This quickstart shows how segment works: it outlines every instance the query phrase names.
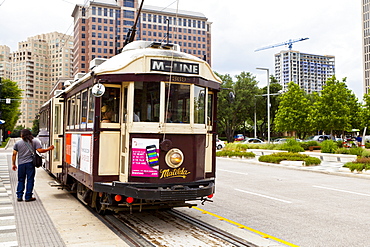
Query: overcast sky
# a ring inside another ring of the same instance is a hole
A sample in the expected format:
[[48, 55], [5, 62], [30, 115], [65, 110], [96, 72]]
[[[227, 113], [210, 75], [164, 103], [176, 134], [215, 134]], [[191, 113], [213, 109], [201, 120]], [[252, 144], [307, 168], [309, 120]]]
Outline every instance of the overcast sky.
[[[363, 90], [362, 44], [361, 15], [362, 1], [354, 0], [312, 0], [308, 1], [298, 0], [266, 0], [262, 1], [250, 0], [178, 0], [145, 0], [144, 5], [150, 5], [175, 9], [179, 4], [179, 9], [200, 12], [204, 14], [212, 24], [212, 66], [214, 70], [222, 74], [229, 74], [233, 76], [243, 71], [250, 72], [256, 76], [260, 87], [266, 86], [266, 72], [257, 70], [257, 67], [270, 68], [270, 74], [274, 74], [274, 54], [289, 48], [282, 46], [257, 52], [253, 50], [266, 46], [284, 42], [290, 39], [296, 39], [308, 37], [310, 39], [293, 44], [293, 50], [311, 54], [326, 55], [334, 55], [336, 62], [336, 75], [339, 80], [347, 76], [347, 86], [362, 100]], [[0, 0], [0, 45], [9, 45], [12, 51], [16, 50], [18, 42], [24, 41], [31, 36], [55, 31], [72, 35], [73, 27], [72, 11], [76, 3], [83, 4], [85, 0]]]

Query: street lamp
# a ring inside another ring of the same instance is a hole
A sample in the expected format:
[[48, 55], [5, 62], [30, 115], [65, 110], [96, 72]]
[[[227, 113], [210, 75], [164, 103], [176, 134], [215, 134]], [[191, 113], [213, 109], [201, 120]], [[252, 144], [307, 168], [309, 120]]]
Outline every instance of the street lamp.
[[267, 68], [257, 68], [255, 69], [261, 70], [265, 70], [267, 73], [267, 115], [268, 121], [267, 125], [268, 129], [267, 133], [268, 135], [268, 143], [270, 143], [270, 90], [269, 73], [269, 69]]

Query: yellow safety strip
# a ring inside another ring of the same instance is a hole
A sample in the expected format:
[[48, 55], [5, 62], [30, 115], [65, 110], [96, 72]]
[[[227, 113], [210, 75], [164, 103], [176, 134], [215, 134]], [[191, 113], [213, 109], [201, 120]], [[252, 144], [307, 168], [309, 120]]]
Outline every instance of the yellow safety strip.
[[299, 246], [285, 241], [272, 236], [246, 226], [233, 221], [225, 218], [221, 216], [219, 216], [215, 214], [199, 208], [197, 207], [191, 207], [200, 211], [204, 214], [207, 214], [215, 217], [219, 220], [225, 221], [235, 225], [239, 228], [242, 229], [246, 229], [257, 234], [262, 236], [262, 237], [267, 239], [271, 239], [275, 241], [279, 242], [288, 246], [296, 247], [300, 247]]

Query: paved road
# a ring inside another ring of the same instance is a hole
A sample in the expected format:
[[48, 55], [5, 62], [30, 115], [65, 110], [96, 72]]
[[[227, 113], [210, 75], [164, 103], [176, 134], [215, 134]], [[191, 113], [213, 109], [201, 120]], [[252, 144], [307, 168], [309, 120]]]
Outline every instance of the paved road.
[[296, 170], [279, 167], [259, 165], [255, 163], [229, 159], [217, 158], [218, 169], [216, 183], [216, 192], [213, 203], [206, 203], [202, 208], [263, 232], [297, 245], [310, 247], [319, 246], [331, 247], [346, 246], [370, 246], [370, 235], [366, 233], [370, 226], [369, 220], [370, 210], [370, 180], [343, 176], [332, 175], [301, 170]]

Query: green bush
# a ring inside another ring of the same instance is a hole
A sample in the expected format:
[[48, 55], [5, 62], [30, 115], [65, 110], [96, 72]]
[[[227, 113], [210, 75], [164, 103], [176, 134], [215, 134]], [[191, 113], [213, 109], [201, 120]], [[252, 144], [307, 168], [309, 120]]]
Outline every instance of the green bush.
[[321, 160], [319, 158], [313, 157], [309, 157], [304, 160], [305, 161], [305, 165], [308, 166], [313, 165], [317, 165], [321, 164]]
[[367, 149], [363, 150], [362, 155], [360, 156], [368, 158], [370, 157], [370, 150], [365, 150]]
[[239, 157], [254, 158], [255, 156], [255, 154], [251, 152], [236, 151], [226, 150], [222, 150], [217, 152], [216, 151], [216, 156], [221, 157]]
[[350, 154], [354, 155], [361, 156], [363, 151], [364, 151], [364, 149], [360, 147], [356, 147], [352, 148], [349, 148], [349, 150]]
[[370, 149], [370, 142], [366, 142], [365, 144], [365, 148], [368, 149]]
[[304, 151], [304, 147], [303, 149], [300, 144], [297, 140], [293, 139], [289, 139], [284, 143], [283, 143], [278, 146], [278, 150], [285, 150], [289, 152], [295, 153], [302, 152]]
[[334, 152], [337, 154], [350, 154], [350, 150], [346, 148], [339, 148]]
[[338, 148], [337, 143], [332, 140], [325, 140], [327, 141], [323, 141], [321, 145], [321, 152], [324, 153], [335, 153], [335, 152]]
[[312, 146], [320, 146], [318, 142], [316, 141], [309, 141], [305, 142], [301, 142], [300, 144], [303, 149], [304, 147], [304, 150], [309, 150], [309, 147]]
[[343, 146], [343, 144], [344, 142], [340, 140], [341, 141], [336, 141], [337, 145], [338, 148], [342, 148]]
[[305, 161], [305, 165], [307, 166], [312, 165], [316, 165], [321, 164], [321, 160], [317, 158], [313, 157], [311, 157], [308, 155], [295, 153], [289, 152], [280, 152], [278, 153], [274, 153], [270, 155], [264, 155], [259, 157], [259, 161], [262, 162], [275, 163], [279, 164], [280, 162], [284, 160], [295, 161]]
[[[346, 167], [349, 168], [351, 172], [355, 171], [356, 169], [358, 172], [362, 172], [366, 167], [366, 164], [362, 163], [350, 162], [348, 163], [347, 163], [342, 167]], [[370, 167], [367, 167], [367, 169], [370, 169]]]

